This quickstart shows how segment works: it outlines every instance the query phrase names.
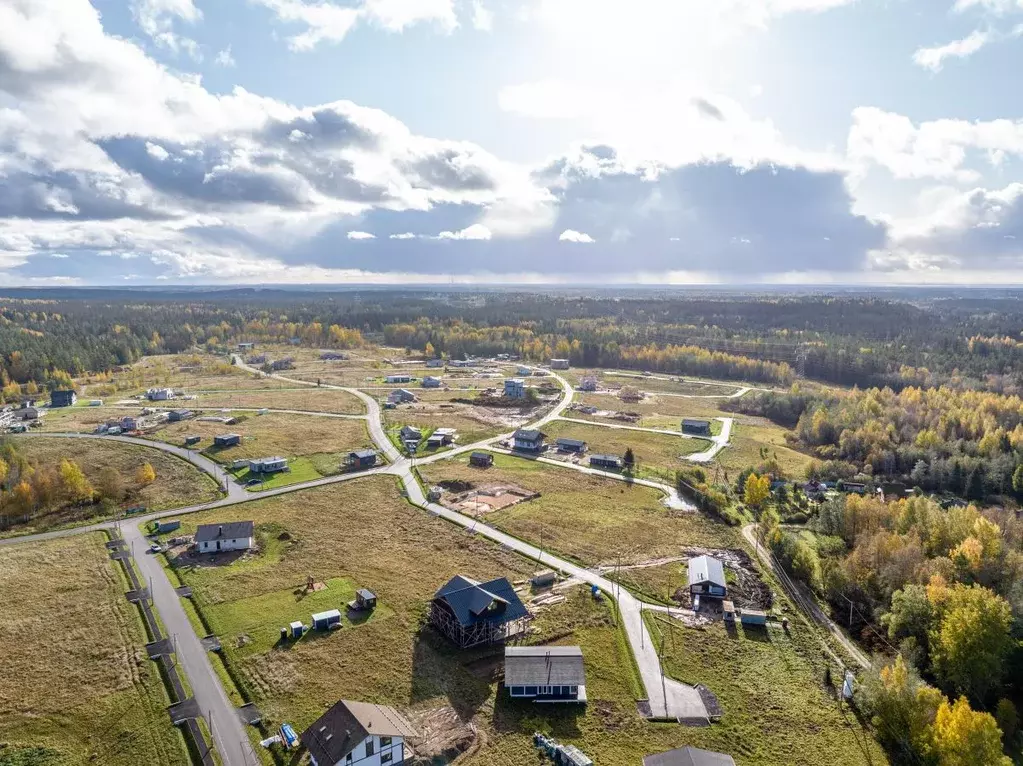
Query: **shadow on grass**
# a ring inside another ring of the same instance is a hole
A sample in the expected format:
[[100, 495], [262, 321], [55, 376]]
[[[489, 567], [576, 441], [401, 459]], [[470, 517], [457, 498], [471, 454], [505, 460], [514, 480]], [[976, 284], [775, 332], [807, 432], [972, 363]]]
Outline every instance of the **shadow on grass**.
[[557, 738], [576, 738], [582, 735], [578, 722], [585, 714], [587, 706], [577, 703], [539, 703], [511, 698], [503, 683], [498, 684], [492, 723], [495, 731], [499, 733], [514, 732], [543, 731]]
[[756, 625], [743, 625], [742, 628], [744, 636], [746, 640], [768, 643], [772, 643], [772, 639], [769, 630], [766, 626]]
[[472, 673], [467, 666], [503, 650], [499, 647], [487, 647], [480, 649], [460, 650], [429, 626], [422, 625], [414, 638], [412, 678], [410, 700], [413, 704], [443, 695], [464, 722], [476, 715], [491, 694], [491, 679]]

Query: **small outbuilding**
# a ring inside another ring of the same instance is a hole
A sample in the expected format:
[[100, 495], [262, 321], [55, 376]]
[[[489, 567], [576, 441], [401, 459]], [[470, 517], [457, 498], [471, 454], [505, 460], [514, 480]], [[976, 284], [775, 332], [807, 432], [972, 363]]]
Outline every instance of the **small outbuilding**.
[[487, 468], [491, 467], [494, 461], [494, 457], [491, 453], [475, 451], [471, 453], [469, 460], [469, 464], [476, 467]]
[[586, 703], [585, 675], [582, 651], [579, 646], [531, 646], [527, 647], [505, 647], [504, 683], [512, 698], [530, 699], [536, 702]]
[[361, 588], [356, 591], [355, 598], [348, 606], [357, 611], [367, 611], [375, 609], [377, 602], [377, 598], [375, 594], [367, 589]]
[[688, 580], [691, 596], [697, 596], [722, 599], [727, 596], [727, 584], [723, 564], [719, 559], [704, 554], [690, 559], [688, 563]]
[[202, 437], [198, 435], [191, 435], [185, 437], [184, 442], [185, 446], [192, 446], [199, 443]]
[[691, 746], [688, 746], [657, 754], [644, 756], [642, 764], [646, 766], [735, 766], [735, 761], [731, 756], [718, 752], [702, 750]]
[[589, 457], [589, 465], [595, 468], [599, 468], [607, 470], [621, 470], [623, 467], [623, 460], [620, 456], [612, 455], [594, 454]]
[[161, 534], [174, 531], [180, 528], [181, 524], [180, 520], [157, 520], [155, 524], [155, 530], [157, 534]]
[[444, 368], [444, 360], [441, 358], [434, 358], [426, 361], [426, 368]]
[[273, 474], [289, 470], [287, 458], [278, 456], [249, 460], [248, 466], [250, 473], [261, 474]]
[[579, 453], [585, 452], [587, 448], [587, 443], [582, 440], [567, 438], [557, 438], [556, 443], [557, 449], [562, 452]]
[[173, 410], [168, 413], [168, 422], [179, 422], [191, 419], [196, 416], [192, 410], [184, 409], [176, 409], [178, 410]]
[[705, 436], [711, 436], [711, 426], [710, 421], [701, 419], [695, 419], [687, 418], [682, 420], [681, 428], [682, 432], [686, 434]]
[[385, 382], [389, 384], [402, 384], [411, 382], [411, 377], [409, 374], [401, 373], [399, 374], [393, 374], [385, 377]]
[[311, 615], [312, 627], [316, 630], [331, 630], [335, 625], [340, 626], [342, 618], [341, 612], [337, 609], [333, 609]]
[[376, 452], [372, 450], [362, 450], [349, 453], [346, 459], [346, 464], [349, 468], [358, 469], [370, 468], [376, 464], [378, 456]]
[[214, 446], [216, 447], [225, 448], [239, 445], [241, 442], [241, 435], [233, 433], [227, 434], [219, 434], [214, 436]]
[[403, 442], [412, 442], [417, 443], [422, 440], [422, 430], [416, 426], [406, 425], [400, 429], [400, 437]]
[[554, 370], [566, 370], [570, 368], [570, 360], [565, 359], [551, 358], [549, 367]]
[[423, 388], [440, 388], [442, 384], [442, 380], [440, 378], [433, 376], [425, 376], [420, 383]]

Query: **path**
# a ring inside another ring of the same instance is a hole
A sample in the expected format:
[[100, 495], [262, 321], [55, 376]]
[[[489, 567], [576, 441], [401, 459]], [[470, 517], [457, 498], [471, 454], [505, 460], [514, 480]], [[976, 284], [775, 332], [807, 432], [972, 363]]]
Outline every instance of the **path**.
[[811, 596], [807, 595], [800, 584], [792, 580], [766, 546], [758, 544], [756, 537], [756, 524], [748, 524], [742, 527], [742, 534], [758, 556], [763, 564], [770, 568], [788, 595], [812, 622], [826, 628], [860, 666], [868, 670], [871, 666], [870, 658], [851, 641], [841, 629], [824, 611]]

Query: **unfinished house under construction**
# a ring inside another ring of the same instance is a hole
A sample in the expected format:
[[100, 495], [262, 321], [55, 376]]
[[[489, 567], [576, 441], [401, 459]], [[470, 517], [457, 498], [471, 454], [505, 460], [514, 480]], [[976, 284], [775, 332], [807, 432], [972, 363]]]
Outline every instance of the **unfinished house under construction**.
[[463, 649], [477, 646], [504, 642], [525, 632], [531, 616], [506, 578], [498, 578], [485, 583], [480, 583], [457, 574], [436, 593], [430, 607], [429, 618], [431, 624], [458, 646]]

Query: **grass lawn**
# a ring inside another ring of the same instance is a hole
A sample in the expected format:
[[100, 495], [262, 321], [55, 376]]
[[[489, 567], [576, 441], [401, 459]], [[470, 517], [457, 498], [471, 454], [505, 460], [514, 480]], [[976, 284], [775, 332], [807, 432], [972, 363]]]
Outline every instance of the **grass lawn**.
[[485, 423], [474, 417], [467, 416], [463, 407], [457, 404], [453, 409], [428, 410], [413, 407], [403, 407], [383, 411], [383, 421], [386, 429], [400, 429], [401, 426], [410, 425], [423, 429], [424, 435], [418, 454], [431, 454], [435, 451], [427, 449], [425, 435], [438, 428], [448, 427], [457, 429], [456, 445], [470, 444], [488, 438], [513, 431], [514, 427], [506, 425]]
[[[353, 450], [373, 446], [364, 421], [360, 420], [276, 413], [262, 415], [251, 413], [230, 413], [244, 418], [241, 422], [232, 425], [194, 420], [166, 424], [149, 437], [181, 446], [186, 436], [197, 435], [202, 437], [201, 445], [205, 454], [220, 462], [273, 456], [296, 457], [316, 454], [337, 455]], [[241, 445], [225, 448], [213, 447], [213, 436], [225, 433], [236, 433], [242, 436]]]
[[551, 444], [558, 438], [571, 438], [586, 441], [590, 454], [609, 454], [622, 456], [629, 447], [633, 450], [637, 464], [638, 476], [671, 480], [675, 470], [690, 464], [683, 458], [687, 455], [705, 451], [712, 443], [706, 439], [677, 437], [671, 435], [589, 425], [558, 420], [547, 424], [543, 428]]
[[0, 743], [0, 763], [39, 766], [91, 763], [130, 766], [142, 763], [181, 766], [189, 763], [182, 736], [172, 726], [164, 709], [169, 703], [155, 664], [145, 657], [146, 633], [136, 608], [124, 599], [125, 585], [103, 545], [106, 536], [96, 534], [0, 548], [0, 590], [5, 603], [0, 621], [0, 652], [4, 658], [0, 675]]
[[545, 548], [576, 560], [587, 566], [614, 562], [620, 554], [624, 563], [629, 563], [678, 554], [680, 547], [687, 545], [730, 547], [740, 545], [740, 536], [735, 528], [696, 513], [671, 513], [661, 504], [662, 493], [654, 489], [582, 473], [521, 458], [497, 454], [493, 468], [482, 470], [468, 465], [468, 456], [422, 465], [419, 469], [426, 484], [436, 484], [443, 480], [463, 480], [479, 485], [483, 483], [508, 483], [541, 493], [540, 497], [483, 516], [484, 522], [536, 544], [542, 539]]
[[256, 408], [285, 409], [344, 414], [365, 414], [366, 408], [362, 401], [353, 394], [344, 391], [304, 387], [292, 389], [255, 391], [242, 390], [215, 392], [198, 392], [198, 400], [187, 404], [191, 408], [215, 407], [220, 408]]
[[[236, 480], [245, 485], [247, 490], [257, 492], [308, 481], [339, 473], [341, 468], [341, 455], [321, 454], [308, 457], [290, 458], [288, 464], [289, 470], [268, 475], [250, 472], [247, 467], [229, 471]], [[248, 486], [247, 482], [258, 478], [261, 484]]]
[[[727, 631], [722, 622], [696, 629], [676, 624], [669, 629], [664, 618], [647, 614], [648, 625], [657, 644], [663, 642], [666, 671], [673, 677], [690, 683], [703, 682], [716, 694], [725, 712], [720, 722], [705, 731], [712, 749], [730, 752], [739, 764], [887, 764], [886, 755], [846, 707], [841, 708], [823, 686], [824, 664], [819, 643], [802, 621], [796, 621], [788, 637], [782, 630], [738, 626]], [[841, 671], [832, 667], [835, 684], [841, 685]]]
[[[112, 466], [122, 477], [128, 494], [119, 507], [96, 505], [60, 509], [40, 514], [27, 523], [12, 527], [9, 533], [29, 534], [59, 527], [90, 523], [115, 516], [124, 507], [142, 505], [153, 511], [203, 503], [219, 498], [221, 493], [215, 481], [183, 459], [148, 447], [98, 439], [86, 441], [58, 438], [13, 438], [18, 451], [36, 466], [57, 465], [66, 458], [76, 461], [90, 481], [95, 485], [104, 469]], [[157, 479], [147, 487], [135, 484], [135, 473], [146, 461], [154, 467]]]
[[[320, 488], [183, 518], [182, 533], [192, 532], [197, 524], [239, 519], [254, 519], [262, 550], [259, 555], [227, 565], [178, 569], [180, 579], [194, 588], [196, 604], [222, 641], [227, 661], [272, 726], [289, 720], [299, 731], [340, 698], [374, 701], [403, 707], [432, 706], [454, 697], [465, 710], [484, 701], [488, 689], [460, 666], [460, 657], [440, 641], [418, 633], [432, 593], [457, 572], [482, 580], [502, 575], [519, 580], [535, 569], [529, 562], [406, 504], [392, 478], [369, 477], [341, 485]], [[315, 634], [280, 648], [274, 647], [280, 628], [298, 617], [308, 623], [310, 613], [327, 608], [343, 608], [355, 587], [367, 587], [379, 596], [378, 612], [369, 621], [323, 636]], [[306, 598], [294, 594], [310, 576], [330, 587]]]

